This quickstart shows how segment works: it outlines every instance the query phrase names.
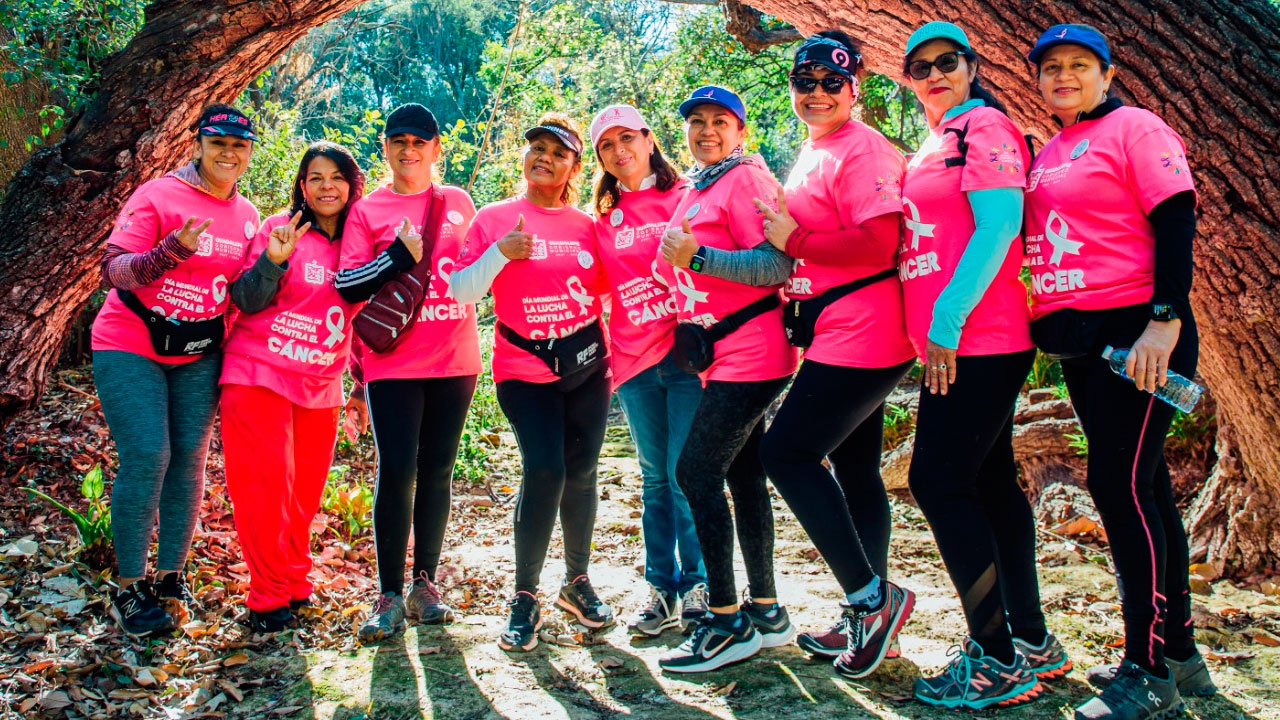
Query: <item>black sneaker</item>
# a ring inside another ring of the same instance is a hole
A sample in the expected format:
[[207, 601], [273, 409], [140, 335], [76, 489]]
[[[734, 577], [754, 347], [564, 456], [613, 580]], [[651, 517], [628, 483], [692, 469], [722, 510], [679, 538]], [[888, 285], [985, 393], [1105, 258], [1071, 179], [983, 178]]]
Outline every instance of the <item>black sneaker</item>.
[[1117, 673], [1100, 696], [1096, 696], [1075, 710], [1075, 720], [1158, 720], [1174, 717], [1182, 713], [1184, 704], [1171, 671], [1166, 678], [1158, 678], [1130, 661], [1124, 660], [1119, 665]]
[[294, 617], [288, 605], [271, 610], [259, 612], [254, 610], [249, 610], [248, 625], [252, 633], [277, 633], [286, 629], [294, 624]]
[[785, 608], [778, 603], [760, 604], [746, 598], [741, 606], [742, 613], [747, 617], [760, 635], [762, 648], [778, 647], [788, 643], [795, 638], [796, 630], [789, 620], [789, 616]]
[[748, 659], [758, 653], [762, 646], [761, 636], [752, 623], [745, 615], [740, 612], [732, 615], [716, 615], [706, 618], [698, 624], [692, 635], [672, 652], [659, 660], [660, 667], [668, 672], [687, 673], [711, 671], [732, 663]]
[[166, 574], [157, 582], [155, 590], [156, 596], [161, 602], [170, 601], [176, 601], [189, 611], [199, 609], [198, 601], [188, 587], [181, 571], [177, 571]]
[[508, 651], [530, 651], [538, 645], [538, 630], [542, 624], [541, 610], [536, 596], [526, 591], [518, 591], [509, 604], [509, 618], [507, 630], [499, 635], [499, 648]]
[[[1165, 661], [1177, 685], [1179, 694], [1183, 696], [1207, 697], [1216, 694], [1218, 690], [1209, 673], [1203, 658], [1198, 651], [1185, 661], [1178, 661], [1166, 656]], [[1114, 680], [1119, 670], [1119, 663], [1092, 667], [1087, 672], [1087, 680], [1096, 687], [1104, 689]]]
[[313, 605], [310, 597], [290, 600], [288, 606], [291, 612], [297, 613], [303, 609], [312, 607]]
[[612, 625], [615, 620], [613, 608], [600, 600], [593, 588], [587, 575], [583, 574], [576, 577], [561, 588], [555, 603], [557, 607], [574, 616], [577, 622], [587, 629], [594, 630]]
[[176, 626], [173, 617], [161, 606], [149, 582], [143, 578], [116, 592], [108, 612], [126, 633], [135, 637], [145, 637], [158, 633], [171, 632]]

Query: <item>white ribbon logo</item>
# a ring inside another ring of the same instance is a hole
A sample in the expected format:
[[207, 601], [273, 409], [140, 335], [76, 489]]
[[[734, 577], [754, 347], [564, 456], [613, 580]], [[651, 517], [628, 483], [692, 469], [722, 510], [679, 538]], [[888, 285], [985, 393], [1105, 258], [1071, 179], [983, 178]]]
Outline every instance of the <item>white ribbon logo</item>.
[[346, 336], [343, 330], [345, 323], [345, 316], [340, 306], [331, 306], [327, 312], [326, 321], [326, 328], [331, 332], [323, 343], [326, 347], [331, 349]]
[[588, 315], [594, 299], [591, 295], [587, 293], [580, 279], [575, 275], [568, 278], [567, 283], [568, 293], [573, 299], [579, 303], [580, 309], [579, 315]]
[[[1045, 230], [1045, 236], [1053, 247], [1053, 252], [1048, 263], [1058, 266], [1065, 252], [1079, 256], [1083, 242], [1067, 240], [1069, 229], [1067, 222], [1054, 211], [1051, 211], [1046, 221]], [[1055, 231], [1052, 224], [1057, 221], [1059, 229]]]
[[451, 272], [455, 264], [452, 258], [446, 257], [441, 257], [437, 263], [437, 275], [443, 279], [447, 284], [450, 282]]
[[221, 274], [212, 279], [212, 293], [215, 304], [220, 304], [226, 299], [227, 281], [225, 276]]
[[670, 288], [670, 284], [662, 275], [659, 270], [659, 265], [656, 257], [651, 264], [651, 275], [655, 281], [665, 287]]
[[905, 228], [912, 233], [911, 249], [917, 251], [920, 237], [934, 237], [934, 230], [937, 224], [929, 224], [921, 223], [918, 209], [912, 201], [903, 197], [903, 203], [907, 210], [905, 221]]
[[705, 291], [698, 291], [693, 284], [690, 274], [682, 268], [675, 267], [674, 272], [677, 284], [677, 289], [685, 298], [684, 312], [694, 312], [696, 302], [707, 302], [708, 293]]

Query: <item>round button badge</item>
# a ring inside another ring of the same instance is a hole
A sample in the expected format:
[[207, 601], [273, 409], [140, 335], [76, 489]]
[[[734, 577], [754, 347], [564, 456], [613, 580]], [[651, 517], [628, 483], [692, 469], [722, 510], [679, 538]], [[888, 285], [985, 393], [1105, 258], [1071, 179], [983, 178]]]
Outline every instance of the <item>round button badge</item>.
[[463, 215], [457, 210], [451, 210], [447, 212], [446, 217], [449, 222], [454, 225], [460, 225], [463, 223], [464, 219]]
[[1078, 159], [1080, 157], [1088, 150], [1089, 144], [1089, 140], [1086, 138], [1080, 141], [1073, 149], [1070, 156], [1072, 160]]
[[623, 213], [620, 208], [615, 208], [611, 213], [609, 219], [612, 226], [617, 227], [623, 222]]
[[255, 232], [255, 227], [252, 221], [246, 221], [244, 228], [244, 232], [246, 239], [253, 239]]
[[585, 250], [580, 250], [577, 257], [579, 263], [582, 268], [587, 269], [591, 268], [594, 263], [594, 258], [591, 253]]
[[684, 218], [691, 220], [695, 217], [700, 210], [700, 203], [694, 203], [687, 211]]

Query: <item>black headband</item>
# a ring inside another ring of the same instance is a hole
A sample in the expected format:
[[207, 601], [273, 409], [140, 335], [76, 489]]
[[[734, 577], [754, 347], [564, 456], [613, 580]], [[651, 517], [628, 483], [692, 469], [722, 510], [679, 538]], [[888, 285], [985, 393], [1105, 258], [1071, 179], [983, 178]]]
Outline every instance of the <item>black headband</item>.
[[839, 74], [852, 78], [857, 68], [861, 63], [861, 55], [839, 41], [822, 36], [812, 36], [805, 40], [796, 53], [793, 64], [792, 73], [804, 65], [817, 64], [824, 66]]
[[525, 139], [530, 141], [538, 134], [542, 132], [547, 132], [553, 134], [568, 147], [580, 156], [582, 152], [583, 147], [581, 139], [574, 133], [557, 125], [547, 124], [537, 126], [526, 131], [524, 135]]

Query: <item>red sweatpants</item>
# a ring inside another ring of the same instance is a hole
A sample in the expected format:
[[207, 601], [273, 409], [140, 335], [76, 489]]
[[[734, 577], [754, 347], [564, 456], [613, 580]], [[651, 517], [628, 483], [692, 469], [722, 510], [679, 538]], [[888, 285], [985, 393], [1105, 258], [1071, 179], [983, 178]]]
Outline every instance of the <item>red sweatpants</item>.
[[221, 421], [227, 490], [232, 500], [235, 526], [250, 573], [250, 589], [245, 602], [249, 609], [264, 612], [310, 596], [313, 587], [307, 578], [313, 564], [310, 548], [310, 525], [318, 510], [335, 447], [340, 408], [309, 409], [295, 404], [278, 393], [262, 387], [230, 384], [221, 387]]

